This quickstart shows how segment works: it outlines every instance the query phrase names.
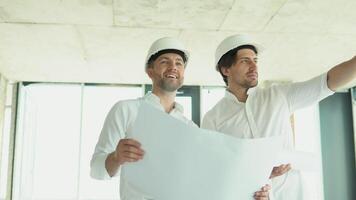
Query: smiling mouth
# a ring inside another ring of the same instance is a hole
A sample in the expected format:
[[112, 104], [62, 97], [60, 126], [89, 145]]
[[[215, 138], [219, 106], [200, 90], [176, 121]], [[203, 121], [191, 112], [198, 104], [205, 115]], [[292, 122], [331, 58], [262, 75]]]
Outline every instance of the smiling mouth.
[[164, 77], [172, 79], [177, 79], [178, 78], [177, 75], [169, 74]]

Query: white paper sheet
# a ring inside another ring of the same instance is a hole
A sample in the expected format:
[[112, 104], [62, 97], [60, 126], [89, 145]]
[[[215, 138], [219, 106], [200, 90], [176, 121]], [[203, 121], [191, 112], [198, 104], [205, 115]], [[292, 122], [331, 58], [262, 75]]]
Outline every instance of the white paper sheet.
[[299, 151], [291, 150], [283, 150], [278, 154], [276, 166], [278, 166], [281, 164], [291, 164], [292, 169], [296, 170], [307, 171], [317, 171], [319, 170], [318, 165], [319, 167], [318, 162], [320, 162], [315, 154], [308, 152]]
[[277, 152], [281, 151], [282, 143], [282, 138], [278, 137], [258, 139], [239, 139], [218, 132], [210, 131], [189, 126], [182, 122], [144, 103], [140, 108], [137, 119], [128, 137], [141, 141], [142, 147], [146, 152], [143, 160], [135, 163], [125, 164], [121, 175], [133, 186], [141, 192], [150, 196], [157, 200], [247, 200], [252, 199], [253, 193], [258, 190], [268, 182], [268, 178], [272, 169], [276, 162]]

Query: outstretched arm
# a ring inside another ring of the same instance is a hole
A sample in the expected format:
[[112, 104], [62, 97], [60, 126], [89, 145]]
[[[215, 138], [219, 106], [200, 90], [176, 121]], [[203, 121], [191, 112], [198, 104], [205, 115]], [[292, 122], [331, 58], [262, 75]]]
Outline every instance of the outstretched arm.
[[329, 88], [334, 91], [346, 86], [348, 84], [356, 80], [356, 56], [353, 57], [353, 58], [338, 65], [329, 70], [327, 75], [328, 77], [327, 83]]

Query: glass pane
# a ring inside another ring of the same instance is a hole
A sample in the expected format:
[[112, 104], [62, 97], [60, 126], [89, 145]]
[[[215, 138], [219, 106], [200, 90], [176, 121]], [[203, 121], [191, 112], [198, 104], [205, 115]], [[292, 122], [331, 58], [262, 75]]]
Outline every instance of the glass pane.
[[23, 130], [22, 134], [23, 140], [21, 141], [23, 145], [15, 147], [22, 152], [22, 157], [17, 159], [21, 159], [21, 165], [19, 175], [20, 181], [20, 187], [19, 192], [21, 199], [75, 199], [77, 195], [79, 156], [79, 150], [81, 95], [81, 89], [79, 85], [54, 85], [37, 84], [25, 86], [25, 90], [26, 94], [23, 121], [21, 129]]
[[183, 115], [190, 120], [192, 119], [192, 97], [188, 96], [177, 96], [175, 100], [175, 101], [183, 106], [184, 111]]
[[225, 92], [225, 88], [223, 87], [203, 87], [201, 91], [201, 120], [202, 120], [206, 112], [210, 110], [220, 99], [224, 97]]
[[116, 179], [108, 181], [101, 181], [90, 178], [90, 161], [102, 127], [106, 116], [112, 106], [119, 100], [136, 98], [142, 96], [143, 92], [141, 87], [126, 87], [92, 86], [85, 86], [83, 102], [82, 138], [81, 159], [80, 170], [81, 174], [80, 181], [80, 199], [96, 199], [115, 200], [119, 199], [119, 179]]
[[354, 88], [351, 88], [351, 94], [352, 110], [353, 122], [354, 138], [354, 143], [355, 159], [355, 165], [356, 163], [356, 87], [352, 87]]
[[11, 109], [12, 108], [9, 107], [5, 108], [4, 122], [2, 143], [1, 148], [2, 146], [2, 152], [1, 150], [2, 155], [0, 155], [0, 184], [0, 199], [5, 199], [6, 195], [7, 183], [8, 165], [9, 153], [9, 146], [11, 119]]
[[317, 165], [318, 171], [312, 171], [308, 172], [306, 171], [301, 173], [304, 186], [307, 196], [314, 197], [311, 199], [323, 199], [323, 183], [322, 166], [321, 147], [320, 128], [319, 109], [318, 105], [315, 105], [299, 110], [294, 113], [295, 143], [295, 149], [300, 151], [313, 153], [317, 159], [318, 167]]

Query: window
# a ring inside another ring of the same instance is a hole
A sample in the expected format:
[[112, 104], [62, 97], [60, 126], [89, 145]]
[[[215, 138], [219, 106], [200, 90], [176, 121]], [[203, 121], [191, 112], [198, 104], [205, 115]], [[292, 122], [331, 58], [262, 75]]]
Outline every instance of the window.
[[98, 181], [91, 178], [89, 173], [90, 169], [90, 160], [106, 115], [113, 104], [119, 100], [142, 96], [142, 89], [139, 85], [134, 87], [120, 86], [91, 86], [80, 84], [29, 84], [21, 88], [20, 107], [20, 115], [16, 149], [16, 153], [14, 193], [14, 199], [60, 199], [64, 200], [75, 199], [118, 199], [119, 193], [119, 187], [118, 180], [106, 181]]
[[3, 128], [3, 133], [0, 147], [2, 148], [0, 152], [1, 152], [0, 159], [0, 200], [1, 200], [5, 199], [7, 194], [8, 174], [9, 170], [8, 169], [9, 162], [10, 132], [11, 122], [12, 106], [11, 108], [12, 102], [12, 92], [13, 84], [9, 84], [7, 85], [6, 94], [5, 111], [4, 115]]
[[90, 160], [92, 155], [106, 116], [113, 105], [119, 100], [141, 97], [143, 92], [141, 87], [124, 87], [102, 86], [85, 86], [83, 94], [83, 106], [82, 129], [81, 143], [80, 185], [79, 189], [80, 199], [119, 199], [119, 179], [115, 179], [108, 181], [100, 181], [92, 179], [89, 174], [90, 172]]
[[356, 163], [356, 87], [354, 87], [350, 89], [351, 93], [352, 110], [353, 116], [352, 114], [353, 118], [353, 122], [354, 138], [354, 143], [355, 159], [355, 165]]
[[47, 199], [55, 197], [59, 199], [75, 199], [77, 195], [79, 158], [80, 132], [80, 127], [81, 89], [80, 85], [60, 85], [33, 84], [23, 87], [21, 91], [23, 96], [20, 103], [22, 108], [20, 114], [22, 123], [18, 124], [20, 129], [17, 134], [16, 147], [15, 172], [18, 178], [18, 186], [16, 195], [14, 194], [15, 199]]
[[203, 87], [201, 91], [201, 100], [202, 98], [201, 105], [201, 112], [202, 120], [206, 112], [207, 112], [216, 105], [217, 102], [224, 97], [225, 93], [225, 87]]
[[317, 163], [319, 163], [317, 167], [319, 171], [304, 172], [301, 174], [305, 190], [312, 199], [323, 199], [323, 179], [322, 170], [321, 149], [320, 126], [319, 112], [319, 108], [318, 104], [299, 110], [294, 113], [295, 143], [295, 149], [299, 151], [308, 152], [314, 154], [318, 160]]

